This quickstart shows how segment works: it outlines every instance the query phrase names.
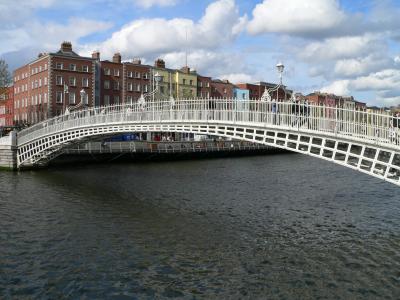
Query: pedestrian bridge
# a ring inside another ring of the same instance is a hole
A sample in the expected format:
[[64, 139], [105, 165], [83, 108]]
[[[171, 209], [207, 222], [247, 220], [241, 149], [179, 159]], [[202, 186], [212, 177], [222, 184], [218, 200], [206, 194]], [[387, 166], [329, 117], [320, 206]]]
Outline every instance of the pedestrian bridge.
[[45, 164], [58, 155], [66, 148], [82, 143], [124, 133], [156, 132], [171, 133], [188, 133], [217, 136], [252, 142], [284, 149], [323, 159], [370, 175], [400, 185], [400, 150], [398, 129], [394, 127], [398, 122], [385, 112], [373, 113], [362, 110], [292, 103], [292, 102], [257, 101], [228, 99], [202, 99], [172, 100], [145, 102], [84, 109], [56, 117], [37, 124], [18, 133], [16, 141], [18, 168]]

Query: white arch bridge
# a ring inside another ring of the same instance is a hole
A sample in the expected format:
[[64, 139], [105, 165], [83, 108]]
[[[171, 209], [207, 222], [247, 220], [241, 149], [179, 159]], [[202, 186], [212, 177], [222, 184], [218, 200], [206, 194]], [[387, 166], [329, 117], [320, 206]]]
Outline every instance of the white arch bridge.
[[160, 132], [191, 133], [218, 136], [268, 145], [327, 160], [385, 180], [400, 186], [400, 133], [397, 128], [398, 122], [386, 113], [373, 113], [362, 110], [271, 101], [243, 101], [232, 99], [195, 99], [193, 100], [173, 100], [117, 105], [84, 109], [50, 119], [19, 132], [17, 136], [17, 168], [45, 164], [72, 145], [123, 133]]

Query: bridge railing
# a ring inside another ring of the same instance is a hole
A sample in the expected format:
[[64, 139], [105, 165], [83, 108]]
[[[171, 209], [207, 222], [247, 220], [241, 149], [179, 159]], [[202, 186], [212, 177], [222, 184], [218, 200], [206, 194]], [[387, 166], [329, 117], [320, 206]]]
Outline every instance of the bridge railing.
[[115, 105], [90, 108], [55, 117], [30, 127], [18, 133], [18, 144], [20, 145], [40, 137], [80, 127], [124, 123], [140, 123], [199, 122], [203, 123], [212, 122], [229, 124], [234, 123], [242, 123], [248, 126], [270, 126], [293, 130], [293, 129], [338, 135], [351, 136], [356, 139], [398, 147], [400, 141], [399, 120], [385, 112], [370, 112], [353, 108], [335, 107], [320, 105], [310, 105], [288, 102], [263, 102], [259, 100], [212, 99], [178, 99], [174, 101], [156, 101], [152, 102]]

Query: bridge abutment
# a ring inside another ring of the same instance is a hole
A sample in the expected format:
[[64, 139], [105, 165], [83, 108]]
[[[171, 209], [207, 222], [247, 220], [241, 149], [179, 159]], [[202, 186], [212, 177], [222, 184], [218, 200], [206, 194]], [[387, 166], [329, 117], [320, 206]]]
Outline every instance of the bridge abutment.
[[12, 131], [9, 136], [7, 136], [0, 138], [0, 169], [9, 170], [17, 170], [17, 150], [16, 131]]

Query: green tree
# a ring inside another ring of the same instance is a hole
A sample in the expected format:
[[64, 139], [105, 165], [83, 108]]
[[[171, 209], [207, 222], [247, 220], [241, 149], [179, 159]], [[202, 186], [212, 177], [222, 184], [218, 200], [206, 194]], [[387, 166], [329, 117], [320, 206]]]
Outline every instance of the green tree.
[[12, 83], [11, 75], [9, 71], [8, 70], [8, 64], [2, 59], [0, 59], [0, 87], [4, 87]]

